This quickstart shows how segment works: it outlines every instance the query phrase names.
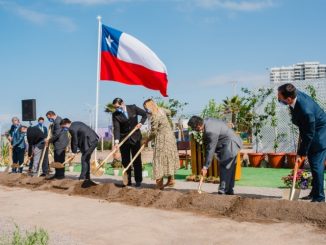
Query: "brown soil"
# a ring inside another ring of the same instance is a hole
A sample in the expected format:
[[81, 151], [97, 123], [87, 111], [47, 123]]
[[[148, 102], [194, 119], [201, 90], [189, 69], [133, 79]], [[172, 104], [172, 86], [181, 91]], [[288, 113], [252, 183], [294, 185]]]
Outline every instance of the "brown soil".
[[282, 222], [305, 223], [314, 224], [323, 229], [326, 229], [326, 203], [314, 203], [306, 202], [269, 199], [255, 199], [246, 197], [234, 196], [221, 196], [207, 193], [199, 194], [195, 191], [181, 192], [174, 190], [169, 190], [163, 191], [151, 189], [144, 189], [123, 188], [111, 183], [94, 186], [87, 188], [82, 188], [80, 181], [69, 179], [50, 181], [45, 180], [42, 178], [30, 177], [23, 174], [14, 174], [0, 173], [0, 184], [11, 187], [19, 187], [37, 190], [44, 190], [71, 195], [76, 195], [105, 200], [109, 202], [120, 202], [130, 205], [191, 212], [195, 214], [207, 215], [211, 217], [228, 217], [239, 221], [264, 222]]

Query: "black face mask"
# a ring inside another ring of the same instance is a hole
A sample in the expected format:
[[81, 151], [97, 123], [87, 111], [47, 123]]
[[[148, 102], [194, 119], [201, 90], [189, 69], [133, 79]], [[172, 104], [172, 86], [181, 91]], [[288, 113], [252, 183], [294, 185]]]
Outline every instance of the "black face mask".
[[283, 105], [288, 106], [288, 105], [285, 101], [278, 99], [278, 102]]

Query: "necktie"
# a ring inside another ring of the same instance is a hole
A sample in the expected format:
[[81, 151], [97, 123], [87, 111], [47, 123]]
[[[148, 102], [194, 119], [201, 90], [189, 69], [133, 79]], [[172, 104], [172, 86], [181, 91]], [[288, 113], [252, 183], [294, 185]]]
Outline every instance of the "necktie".
[[128, 115], [127, 111], [125, 111], [123, 112], [127, 119], [128, 119]]

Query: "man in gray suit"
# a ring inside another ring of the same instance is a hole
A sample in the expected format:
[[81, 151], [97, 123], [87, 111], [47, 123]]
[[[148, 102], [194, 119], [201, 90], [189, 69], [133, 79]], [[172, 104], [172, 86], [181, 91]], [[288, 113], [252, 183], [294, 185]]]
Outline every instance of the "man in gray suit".
[[204, 120], [197, 116], [192, 116], [187, 125], [193, 130], [203, 133], [203, 139], [204, 141], [206, 154], [205, 155], [205, 162], [202, 171], [202, 175], [206, 176], [208, 167], [210, 167], [215, 153], [217, 155], [220, 171], [220, 182], [218, 194], [234, 195], [234, 186], [236, 163], [237, 155], [242, 147], [242, 142], [240, 138], [235, 134], [233, 130], [228, 127], [226, 123], [220, 120], [212, 118], [208, 118]]

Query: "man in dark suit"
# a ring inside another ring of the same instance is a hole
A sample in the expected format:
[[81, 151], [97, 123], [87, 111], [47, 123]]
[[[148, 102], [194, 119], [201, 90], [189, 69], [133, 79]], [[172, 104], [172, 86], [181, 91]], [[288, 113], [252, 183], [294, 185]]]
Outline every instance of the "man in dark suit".
[[[69, 140], [67, 132], [62, 129], [60, 125], [62, 118], [58, 116], [53, 111], [49, 111], [45, 114], [48, 119], [52, 124], [51, 128], [52, 132], [52, 134], [51, 138], [47, 141], [46, 140], [46, 144], [53, 143], [54, 147], [54, 161], [57, 162], [64, 163], [65, 159], [65, 150], [69, 143]], [[48, 179], [62, 179], [66, 176], [64, 174], [65, 169], [61, 169], [56, 169], [55, 172], [54, 176], [53, 176]]]
[[312, 199], [312, 202], [325, 202], [324, 183], [324, 163], [326, 159], [326, 113], [312, 98], [296, 89], [294, 85], [288, 83], [280, 86], [278, 89], [278, 99], [280, 103], [289, 106], [292, 116], [292, 121], [299, 129], [301, 142], [299, 142], [298, 152], [297, 150], [298, 157], [297, 161], [303, 161], [308, 158], [313, 177], [312, 184], [312, 190], [310, 195], [305, 199]]
[[35, 126], [38, 127], [45, 135], [46, 137], [48, 133], [47, 127], [45, 126], [44, 125], [44, 119], [43, 117], [39, 117], [38, 120], [38, 124]]
[[[123, 166], [126, 167], [131, 160], [131, 155], [134, 156], [139, 150], [141, 146], [141, 140], [142, 136], [140, 130], [141, 126], [144, 124], [147, 119], [147, 116], [145, 111], [135, 105], [125, 105], [124, 101], [120, 98], [113, 99], [113, 105], [116, 110], [112, 116], [115, 144], [116, 149], [119, 143], [119, 142], [123, 140], [136, 126], [138, 129], [120, 148]], [[139, 155], [133, 164], [136, 187], [140, 187], [142, 180], [142, 166], [141, 155]], [[131, 168], [129, 168], [127, 172], [128, 176], [128, 186], [132, 186], [131, 179]], [[141, 116], [141, 120], [138, 124], [138, 116]]]
[[202, 175], [206, 177], [207, 170], [210, 166], [213, 160], [214, 154], [217, 154], [219, 164], [220, 172], [220, 182], [218, 194], [234, 195], [234, 187], [236, 164], [237, 155], [242, 147], [242, 141], [226, 123], [220, 120], [212, 118], [203, 119], [197, 116], [194, 116], [189, 120], [188, 125], [191, 129], [199, 132], [203, 132], [203, 141], [205, 145], [205, 162], [202, 171]]
[[[39, 164], [42, 153], [44, 149], [45, 145], [46, 133], [42, 132], [38, 125], [33, 127], [29, 127], [27, 130], [27, 139], [29, 147], [28, 148], [28, 155], [29, 157], [33, 157], [33, 162], [32, 160], [33, 165], [31, 170], [32, 174], [36, 174], [38, 171]], [[48, 152], [46, 152], [44, 158], [42, 166], [42, 172], [41, 176], [46, 176], [46, 175], [48, 171]]]
[[66, 132], [68, 129], [71, 136], [71, 149], [74, 154], [76, 154], [78, 149], [81, 151], [82, 155], [81, 159], [82, 167], [80, 176], [78, 180], [90, 180], [90, 162], [91, 156], [93, 152], [96, 148], [98, 144], [99, 138], [95, 131], [88, 126], [82, 122], [71, 122], [67, 117], [61, 121], [60, 125]]

